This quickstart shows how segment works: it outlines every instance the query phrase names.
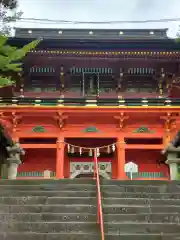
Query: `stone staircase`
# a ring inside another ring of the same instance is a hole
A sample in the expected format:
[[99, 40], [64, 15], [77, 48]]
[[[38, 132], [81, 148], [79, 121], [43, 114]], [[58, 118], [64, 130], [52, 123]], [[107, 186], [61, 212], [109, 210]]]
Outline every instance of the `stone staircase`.
[[79, 179], [71, 180], [63, 180], [4, 180], [0, 180], [0, 240], [79, 240], [100, 240], [100, 232], [99, 227], [96, 222], [97, 217], [96, 196], [96, 184], [94, 180]]
[[106, 180], [101, 181], [101, 188], [103, 199], [104, 225], [105, 233], [105, 240], [174, 240], [180, 239], [180, 182], [175, 181], [168, 183], [164, 181], [126, 181]]
[[[91, 179], [67, 179], [63, 180], [0, 180], [0, 240], [97, 240], [101, 240], [99, 227], [96, 222], [97, 209], [96, 204], [96, 182]], [[175, 240], [180, 239], [180, 182], [146, 181], [127, 181], [101, 180], [101, 186], [103, 201], [105, 240]]]

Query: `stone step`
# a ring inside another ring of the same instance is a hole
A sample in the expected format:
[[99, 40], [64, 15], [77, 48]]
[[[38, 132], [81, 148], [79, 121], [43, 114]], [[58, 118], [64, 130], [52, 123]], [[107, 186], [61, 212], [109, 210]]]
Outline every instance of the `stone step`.
[[11, 214], [3, 213], [5, 214], [0, 214], [0, 222], [13, 222], [17, 221], [22, 222], [43, 222], [41, 221], [50, 222], [69, 222], [67, 221], [74, 222], [96, 222], [97, 220], [97, 214], [93, 214], [79, 213], [80, 214], [74, 213], [9, 213]]
[[[13, 191], [13, 196], [16, 197], [26, 197], [30, 196], [39, 197], [37, 196], [44, 197], [77, 197], [75, 196], [82, 197], [96, 197], [96, 195], [97, 195], [95, 190], [91, 191], [63, 191], [59, 190], [53, 191], [46, 190], [42, 191], [36, 190], [37, 191], [31, 190], [19, 190], [17, 191]], [[6, 190], [7, 189], [2, 190], [0, 186], [0, 197], [11, 197], [12, 195], [12, 191]]]
[[[24, 191], [34, 190], [32, 191], [66, 191], [96, 191], [96, 185], [94, 184], [85, 184], [76, 183], [76, 184], [72, 182], [72, 184], [68, 183], [69, 184], [53, 184], [27, 185], [0, 185], [0, 189], [1, 191], [8, 190], [13, 192], [25, 190]], [[103, 185], [101, 186], [101, 190], [102, 192], [117, 193], [117, 192], [124, 193], [137, 193], [137, 192], [153, 194], [151, 193], [159, 193], [159, 194], [180, 192], [180, 186], [178, 185], [166, 185], [154, 186], [146, 185], [148, 186], [134, 185]]]
[[12, 222], [4, 222], [0, 224], [0, 232], [7, 232], [7, 233], [19, 231], [17, 232], [27, 232], [32, 233], [30, 232], [39, 233], [60, 233], [58, 232], [71, 233], [75, 232], [78, 233], [94, 233], [99, 234], [100, 230], [99, 225], [95, 222]]
[[115, 197], [120, 198], [141, 198], [158, 199], [180, 199], [180, 193], [175, 192], [173, 193], [148, 193], [138, 192], [134, 193], [128, 192], [112, 192], [102, 191], [102, 196], [107, 198], [108, 197], [117, 198]]
[[82, 213], [88, 213], [95, 214], [97, 213], [97, 209], [96, 205], [84, 205], [86, 204], [75, 205], [69, 204], [71, 205], [65, 204], [67, 205], [61, 204], [55, 205], [39, 205], [35, 204], [37, 205], [0, 205], [0, 213], [41, 213]]
[[176, 235], [178, 234], [168, 234], [164, 235], [156, 234], [144, 234], [138, 235], [140, 234], [135, 234], [129, 235], [131, 234], [127, 234], [125, 235], [122, 234], [118, 235], [106, 235], [106, 240], [179, 240], [180, 238], [179, 239], [180, 234]]
[[[38, 197], [36, 196], [49, 197], [77, 197], [75, 196], [82, 197], [96, 197], [96, 192], [95, 190], [89, 191], [79, 191], [63, 190], [59, 189], [61, 190], [50, 190], [52, 191], [46, 190], [42, 191], [36, 190], [23, 190], [13, 191], [13, 196], [16, 197], [25, 196], [23, 197], [29, 196], [33, 196]], [[134, 193], [128, 192], [120, 193], [122, 192], [114, 192], [102, 191], [102, 196], [106, 198], [110, 197], [115, 198], [140, 198], [159, 199], [180, 199], [180, 193], [142, 193], [138, 192]], [[2, 190], [0, 186], [0, 197], [12, 196], [12, 191], [5, 189]]]
[[8, 205], [29, 205], [42, 204], [46, 205], [61, 204], [70, 204], [74, 205], [79, 204], [92, 205], [92, 204], [96, 205], [97, 202], [96, 197], [38, 197], [40, 196], [35, 197], [31, 196], [23, 197], [16, 197], [12, 196], [14, 197], [0, 197], [0, 205], [4, 204]]
[[179, 206], [169, 206], [163, 205], [165, 206], [159, 205], [154, 206], [140, 205], [142, 206], [134, 205], [135, 206], [131, 205], [131, 206], [127, 204], [125, 206], [125, 204], [123, 205], [103, 205], [103, 210], [104, 214], [122, 214], [120, 213], [127, 214], [134, 214], [151, 213], [180, 213], [180, 209]]
[[43, 185], [50, 185], [57, 186], [67, 184], [94, 184], [95, 186], [97, 180], [91, 179], [83, 178], [85, 179], [80, 178], [76, 178], [74, 179], [62, 179], [58, 180], [50, 179], [34, 179], [12, 180], [1, 180], [0, 182], [0, 186], [7, 185], [26, 185], [24, 186], [31, 185], [38, 185], [36, 186]]
[[[103, 204], [108, 205], [115, 205], [119, 204], [126, 205], [126, 204], [131, 205], [151, 205], [149, 206], [158, 205], [169, 205], [173, 206], [178, 205], [180, 204], [180, 199], [156, 199], [140, 198], [141, 199], [135, 198], [114, 198], [108, 197], [110, 198], [103, 198], [102, 200]], [[0, 199], [0, 204], [1, 202], [1, 197]]]
[[[1, 197], [0, 195], [0, 205], [5, 204], [13, 205], [18, 204], [16, 205], [24, 204], [22, 205], [44, 204], [46, 205], [51, 204], [49, 205], [56, 204], [82, 204], [80, 203], [87, 204], [96, 204], [96, 197], [58, 197], [36, 196], [32, 196], [14, 197], [16, 196], [10, 197]], [[173, 206], [178, 205], [178, 207], [180, 203], [180, 199], [153, 199], [143, 198], [139, 199], [133, 198], [114, 198], [108, 197], [110, 198], [103, 198], [102, 200], [103, 204], [108, 205], [151, 205], [149, 206], [158, 205], [169, 205]]]
[[179, 240], [180, 238], [180, 234], [167, 234], [163, 235], [157, 234], [140, 234], [142, 235], [137, 234], [133, 234], [129, 235], [131, 234], [122, 235], [124, 234], [112, 235], [108, 234], [110, 235], [105, 235], [106, 238], [104, 239], [109, 240]]
[[[77, 178], [73, 179], [62, 179], [58, 180], [50, 179], [36, 179], [28, 180], [30, 179], [24, 180], [1, 180], [0, 182], [0, 186], [5, 185], [39, 185], [55, 185], [74, 184], [96, 184], [96, 181], [97, 180], [84, 178], [85, 179], [80, 178]], [[152, 180], [148, 180], [144, 181], [138, 180], [132, 180], [134, 181], [126, 180], [121, 181], [119, 180], [107, 180], [103, 179], [102, 181], [101, 179], [101, 185], [114, 185], [123, 186], [121, 185], [128, 186], [153, 186], [160, 187], [163, 185], [169, 186], [171, 187], [176, 186], [180, 188], [180, 181], [170, 181]]]
[[[40, 233], [18, 233], [14, 232], [16, 233], [0, 233], [0, 239], [3, 240], [25, 240], [23, 239], [30, 240], [100, 240], [101, 238], [100, 234], [80, 233], [67, 234], [65, 233], [48, 233], [44, 234]], [[105, 240], [155, 240], [179, 240], [180, 238], [180, 234], [122, 234], [118, 235], [106, 234], [105, 236]]]
[[[7, 232], [7, 233], [19, 231], [17, 232], [22, 232], [51, 233], [60, 233], [58, 232], [71, 233], [75, 232], [77, 233], [81, 233], [85, 232], [90, 233], [94, 233], [98, 234], [100, 230], [98, 224], [95, 222], [89, 223], [91, 222], [76, 222], [78, 223], [72, 222], [13, 222], [13, 225], [11, 222], [7, 223], [8, 222], [4, 222], [0, 224], [0, 232]], [[155, 234], [166, 233], [176, 234], [180, 233], [180, 226], [179, 224], [165, 223], [129, 223], [115, 222], [117, 223], [105, 223], [104, 225], [104, 229], [105, 233], [114, 234], [131, 234], [138, 234], [142, 234], [157, 233]]]
[[[96, 205], [87, 205], [83, 204], [79, 205], [65, 204], [67, 205], [61, 204], [62, 205], [58, 204], [59, 205], [52, 204], [54, 205], [0, 205], [0, 213], [24, 213], [22, 212], [31, 213], [83, 213], [90, 213], [95, 214], [97, 213], [97, 209]], [[124, 205], [120, 204], [122, 205], [103, 205], [103, 212], [106, 214], [132, 214], [151, 213], [180, 213], [180, 209], [179, 206], [168, 206], [164, 205], [164, 206], [160, 205], [152, 206], [142, 205], [144, 206], [132, 205], [127, 205], [129, 204]]]
[[[68, 222], [66, 221], [75, 222], [94, 222], [98, 219], [96, 214], [74, 213], [9, 213], [11, 214], [3, 213], [5, 214], [0, 214], [0, 222], [13, 222], [17, 221], [22, 222], [39, 222], [43, 221], [54, 222]], [[104, 222], [110, 222], [108, 223], [119, 222], [130, 222], [128, 223], [137, 222], [151, 222], [156, 223], [154, 222], [161, 223], [179, 223], [180, 219], [180, 214], [175, 214], [168, 213], [170, 214], [158, 213], [154, 213], [152, 214], [104, 214], [103, 216]]]
[[145, 185], [114, 185], [110, 184], [112, 185], [101, 185], [101, 191], [103, 192], [108, 191], [109, 193], [114, 192], [120, 192], [125, 193], [123, 192], [130, 193], [134, 193], [138, 192], [145, 193], [169, 193], [180, 192], [180, 185], [161, 185], [157, 186]]
[[[0, 239], [3, 240], [100, 240], [100, 234], [95, 234], [89, 233], [83, 232], [85, 233], [78, 233], [74, 232], [70, 234], [64, 233], [44, 233], [46, 234], [40, 233], [18, 233], [14, 232], [16, 233], [4, 233], [6, 234], [0, 233]], [[108, 238], [106, 239], [108, 240]]]
[[117, 222], [113, 223], [105, 223], [104, 225], [105, 233], [114, 234], [136, 234], [147, 234], [151, 233], [155, 234], [167, 233], [176, 234], [180, 233], [180, 226], [179, 224], [171, 223], [128, 223]]
[[[53, 185], [48, 184], [46, 185], [1, 185], [0, 188], [0, 192], [6, 190], [6, 191], [10, 191], [13, 193], [17, 191], [21, 191], [22, 190], [27, 191], [31, 190], [36, 191], [52, 191], [56, 190], [62, 191], [66, 190], [73, 191], [96, 191], [96, 186], [92, 184], [65, 184], [59, 185], [51, 184]], [[105, 185], [104, 190], [107, 190], [106, 186]]]
[[110, 222], [108, 223], [119, 222], [126, 222], [130, 223], [135, 222], [143, 222], [152, 223], [150, 222], [157, 223], [177, 223], [177, 225], [180, 221], [180, 212], [179, 214], [177, 213], [172, 214], [170, 213], [167, 214], [163, 213], [157, 213], [149, 214], [151, 213], [140, 214], [137, 213], [133, 214], [103, 214], [104, 223], [105, 222]]
[[102, 186], [103, 185], [137, 185], [144, 186], [142, 185], [147, 186], [147, 185], [154, 186], [159, 186], [163, 185], [174, 186], [179, 185], [180, 187], [180, 179], [179, 181], [177, 180], [172, 181], [162, 180], [148, 180], [144, 181], [140, 180], [113, 180], [107, 179], [109, 180], [103, 179], [101, 181]]

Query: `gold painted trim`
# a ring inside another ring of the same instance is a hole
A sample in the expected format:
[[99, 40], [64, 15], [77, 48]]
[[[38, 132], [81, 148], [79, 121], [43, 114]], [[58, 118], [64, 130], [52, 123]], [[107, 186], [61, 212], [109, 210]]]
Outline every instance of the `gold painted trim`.
[[53, 51], [45, 50], [33, 50], [30, 52], [41, 53], [56, 54], [60, 54], [64, 55], [68, 54], [81, 55], [136, 55], [138, 56], [143, 55], [141, 56], [147, 55], [151, 56], [156, 55], [161, 55], [166, 56], [166, 55], [170, 56], [175, 55], [180, 55], [180, 51], [161, 51], [126, 51], [112, 51], [114, 52], [108, 51], [104, 52], [100, 51], [67, 51], [62, 49], [60, 50]]
[[[113, 109], [125, 108], [130, 109], [154, 109], [152, 108], [161, 109], [180, 109], [180, 106], [143, 106], [145, 105], [139, 106], [89, 106], [91, 105], [83, 106], [63, 106], [65, 105], [61, 106], [61, 108], [88, 108], [86, 107], [93, 108], [99, 108], [106, 109], [104, 108]], [[53, 108], [57, 108], [59, 107], [58, 105], [54, 106], [43, 106], [39, 104], [39, 106], [38, 107], [35, 103], [35, 105], [21, 105], [23, 106], [17, 105], [16, 108], [37, 108], [35, 107], [49, 109]], [[10, 108], [14, 106], [12, 105], [1, 105], [0, 103], [0, 108], [4, 107], [6, 108]]]

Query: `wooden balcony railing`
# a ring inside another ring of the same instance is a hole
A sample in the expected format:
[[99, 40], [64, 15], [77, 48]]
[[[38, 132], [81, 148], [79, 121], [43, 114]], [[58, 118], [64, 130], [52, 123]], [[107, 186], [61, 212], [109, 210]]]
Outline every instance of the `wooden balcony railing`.
[[104, 232], [104, 223], [103, 219], [102, 202], [101, 194], [100, 183], [100, 178], [98, 165], [97, 154], [96, 149], [94, 152], [94, 176], [96, 180], [97, 194], [97, 223], [99, 224], [101, 233], [101, 240], [104, 240], [105, 239]]
[[48, 107], [55, 106], [86, 106], [90, 105], [101, 106], [117, 106], [140, 107], [144, 106], [155, 107], [153, 106], [160, 107], [167, 107], [171, 106], [176, 107], [180, 107], [180, 98], [175, 99], [165, 98], [127, 98], [121, 99], [115, 98], [109, 99], [111, 98], [96, 98], [92, 99], [84, 98], [37, 98], [17, 97], [9, 98], [1, 97], [0, 100], [0, 106], [8, 105], [27, 106], [25, 105], [32, 106], [36, 106], [34, 105], [43, 106], [50, 106]]

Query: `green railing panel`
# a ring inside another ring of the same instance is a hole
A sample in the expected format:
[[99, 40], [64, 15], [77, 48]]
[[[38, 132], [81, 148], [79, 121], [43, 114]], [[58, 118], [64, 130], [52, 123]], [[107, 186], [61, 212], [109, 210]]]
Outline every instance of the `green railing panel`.
[[18, 172], [17, 175], [19, 177], [43, 177], [44, 175], [44, 173], [43, 172], [33, 171], [31, 172]]
[[[161, 178], [165, 177], [165, 174], [162, 172], [141, 172], [137, 173], [134, 173], [132, 174], [132, 178]], [[128, 178], [131, 178], [131, 174], [132, 173], [128, 172], [126, 174]]]
[[56, 176], [56, 172], [51, 172], [50, 175], [50, 177], [55, 177]]

